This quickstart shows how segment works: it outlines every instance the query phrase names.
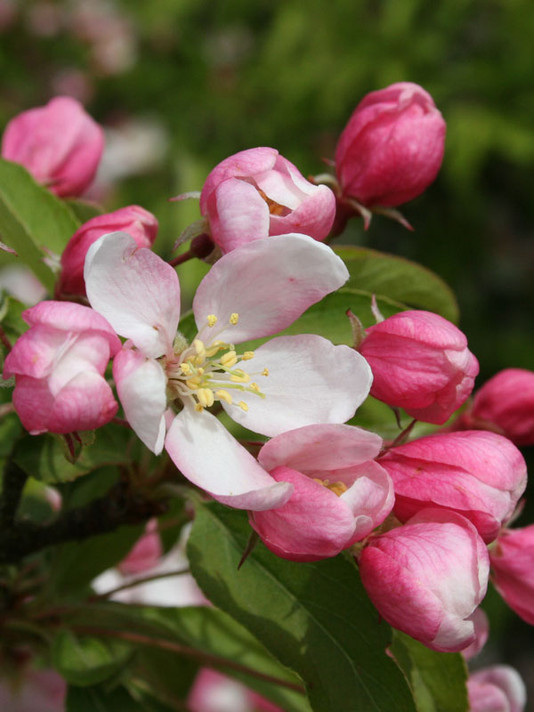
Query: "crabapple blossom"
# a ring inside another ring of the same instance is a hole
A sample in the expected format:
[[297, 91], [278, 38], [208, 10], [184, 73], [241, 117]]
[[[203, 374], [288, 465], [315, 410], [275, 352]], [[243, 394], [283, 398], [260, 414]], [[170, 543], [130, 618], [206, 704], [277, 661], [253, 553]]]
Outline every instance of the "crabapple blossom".
[[515, 669], [507, 665], [495, 665], [472, 672], [467, 681], [468, 698], [470, 712], [523, 712], [526, 704], [526, 689], [523, 680]]
[[317, 240], [325, 240], [333, 223], [335, 214], [335, 198], [333, 193], [326, 185], [315, 185], [306, 180], [294, 165], [271, 147], [259, 147], [242, 151], [225, 159], [214, 168], [208, 176], [200, 196], [201, 214], [207, 218], [212, 239], [225, 253], [256, 239], [295, 232], [306, 234]]
[[526, 486], [527, 476], [526, 463], [520, 452], [508, 439], [494, 433], [483, 431], [464, 431], [458, 432], [433, 434], [390, 449], [379, 460], [393, 480], [395, 491], [395, 515], [404, 522], [421, 509], [432, 506], [453, 510], [463, 515], [473, 523], [486, 543], [493, 541], [497, 537], [500, 527], [510, 519]]
[[456, 428], [477, 428], [493, 430], [503, 434], [518, 446], [525, 446], [534, 444], [534, 372], [519, 368], [509, 368], [501, 371], [491, 378], [475, 393], [472, 404], [455, 425]]
[[140, 574], [155, 567], [159, 561], [163, 554], [161, 542], [157, 529], [157, 520], [153, 519], [148, 522], [145, 528], [145, 532], [141, 536], [125, 558], [121, 560], [117, 567], [121, 573], [125, 575], [132, 574]]
[[151, 247], [157, 235], [158, 221], [150, 212], [137, 205], [131, 205], [110, 213], [96, 216], [85, 223], [76, 231], [67, 244], [61, 256], [61, 271], [58, 286], [58, 294], [86, 295], [83, 273], [86, 254], [90, 246], [102, 235], [122, 230], [131, 235], [139, 247]]
[[371, 600], [380, 614], [388, 623], [437, 651], [454, 652], [462, 650], [475, 640], [475, 630], [471, 616], [486, 592], [489, 569], [487, 548], [472, 524], [461, 515], [436, 509], [427, 509], [421, 511], [405, 524], [378, 536], [373, 536], [361, 552], [358, 563], [363, 584]]
[[85, 268], [85, 280], [89, 302], [128, 340], [115, 359], [113, 373], [125, 415], [138, 437], [156, 454], [164, 447], [186, 477], [223, 503], [258, 511], [283, 504], [291, 494], [291, 484], [277, 483], [231, 435], [208, 409], [216, 403], [233, 419], [249, 429], [268, 436], [316, 422], [341, 423], [350, 418], [367, 395], [372, 375], [362, 356], [346, 346], [336, 346], [317, 335], [280, 336], [254, 350], [237, 351], [234, 344], [274, 334], [292, 323], [305, 309], [344, 283], [349, 275], [342, 261], [326, 246], [305, 235], [293, 234], [254, 241], [220, 258], [201, 282], [192, 303], [198, 333], [190, 344], [177, 330], [180, 312], [180, 288], [175, 270], [147, 248], [139, 248], [131, 236], [123, 233], [101, 237], [88, 251]]
[[378, 435], [352, 426], [340, 424], [320, 424], [306, 426], [280, 434], [267, 442], [259, 452], [258, 461], [277, 481], [291, 482], [294, 488], [290, 500], [279, 508], [250, 514], [250, 523], [270, 550], [284, 558], [299, 561], [311, 561], [333, 556], [364, 538], [386, 518], [392, 509], [394, 499], [392, 482], [384, 469], [374, 461], [380, 450], [383, 441]]
[[103, 151], [104, 143], [103, 130], [85, 111], [79, 102], [67, 96], [60, 96], [52, 99], [47, 105], [31, 109], [16, 116], [8, 123], [3, 136], [1, 153], [3, 158], [23, 165], [37, 181], [49, 188], [55, 194], [62, 197], [79, 196], [87, 189], [93, 180]]
[[431, 96], [421, 87], [411, 82], [399, 82], [383, 89], [369, 93], [358, 105], [340, 136], [336, 149], [335, 157], [336, 171], [343, 196], [353, 198], [366, 207], [380, 206], [393, 207], [411, 200], [423, 192], [435, 178], [443, 160], [446, 125]]
[[482, 608], [478, 607], [474, 612], [471, 617], [474, 627], [475, 640], [467, 648], [462, 649], [461, 653], [465, 660], [469, 660], [477, 655], [485, 645], [489, 636], [489, 621], [487, 616]]
[[103, 375], [110, 358], [119, 351], [122, 344], [105, 318], [88, 307], [68, 302], [44, 301], [23, 312], [23, 317], [30, 327], [17, 341], [5, 360], [3, 375], [4, 379], [15, 376], [13, 403], [23, 425], [32, 435], [45, 432], [68, 433], [78, 430], [88, 430], [100, 427], [111, 420], [118, 408], [111, 389]]
[[492, 570], [492, 580], [502, 597], [511, 608], [528, 623], [534, 626], [534, 524], [524, 528], [504, 530], [499, 536], [494, 547], [490, 551], [490, 559]]
[[477, 358], [468, 350], [466, 336], [449, 321], [434, 313], [421, 310], [411, 310], [398, 313], [368, 328], [359, 349], [371, 366], [374, 378], [371, 395], [391, 406], [402, 408], [412, 417], [429, 423], [442, 424], [462, 405], [472, 391], [479, 368]]

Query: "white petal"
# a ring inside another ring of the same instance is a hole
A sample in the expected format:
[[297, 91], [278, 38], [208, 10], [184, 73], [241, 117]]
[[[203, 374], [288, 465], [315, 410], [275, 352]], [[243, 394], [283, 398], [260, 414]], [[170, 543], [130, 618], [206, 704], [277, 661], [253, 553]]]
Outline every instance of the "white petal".
[[306, 474], [321, 472], [355, 466], [375, 458], [379, 454], [383, 439], [379, 435], [354, 426], [339, 424], [315, 424], [285, 432], [269, 440], [262, 448], [258, 456], [258, 460], [266, 470], [270, 471], [281, 464]]
[[109, 321], [119, 335], [129, 338], [146, 356], [157, 357], [169, 351], [176, 333], [180, 312], [180, 289], [177, 275], [174, 269], [148, 248], [138, 248], [134, 239], [126, 233], [116, 232], [102, 237], [91, 246], [87, 254], [84, 273], [87, 295], [92, 307]]
[[212, 495], [217, 500], [229, 506], [257, 511], [261, 511], [282, 505], [290, 498], [293, 488], [291, 484], [282, 482], [278, 483], [260, 466], [251, 454], [237, 442], [216, 417], [205, 411], [198, 412], [185, 408], [174, 420], [166, 438], [165, 447], [174, 463], [189, 480]]
[[[223, 256], [211, 269], [199, 286], [193, 302], [193, 309], [199, 330], [205, 326], [208, 315], [213, 314], [219, 318], [216, 339], [236, 343], [273, 334], [288, 326], [310, 306], [343, 285], [349, 276], [343, 261], [327, 246], [305, 235], [292, 234], [272, 236], [262, 240], [255, 240]], [[233, 326], [228, 322], [232, 313], [239, 313], [239, 322]]]
[[[272, 436], [307, 425], [322, 423], [343, 423], [352, 417], [358, 407], [368, 395], [372, 380], [371, 370], [364, 358], [357, 352], [344, 345], [335, 346], [329, 341], [317, 335], [282, 336], [273, 339], [256, 350], [253, 359], [240, 363], [240, 368], [250, 374], [252, 381], [257, 383], [266, 398], [247, 392], [239, 392], [238, 397], [249, 407], [246, 412], [236, 405], [222, 404], [230, 416], [250, 430]], [[263, 369], [268, 369], [269, 376], [262, 376]]]
[[113, 375], [116, 382], [117, 391], [127, 420], [142, 442], [155, 454], [161, 454], [166, 429], [164, 416], [166, 407], [166, 376], [160, 364], [155, 360], [145, 358], [141, 353], [125, 347], [115, 358], [113, 366]]

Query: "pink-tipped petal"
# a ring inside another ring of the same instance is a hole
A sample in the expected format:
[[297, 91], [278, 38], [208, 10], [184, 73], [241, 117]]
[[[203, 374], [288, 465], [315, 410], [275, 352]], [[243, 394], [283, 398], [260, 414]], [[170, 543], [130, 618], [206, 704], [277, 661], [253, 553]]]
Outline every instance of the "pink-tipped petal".
[[[291, 234], [280, 236], [273, 236], [266, 240], [256, 240], [222, 257], [211, 269], [199, 286], [193, 302], [193, 309], [198, 329], [204, 328], [208, 316], [212, 314], [218, 317], [217, 339], [236, 343], [273, 334], [288, 326], [304, 312], [307, 308], [344, 284], [348, 277], [348, 272], [344, 264], [330, 248], [305, 235]], [[233, 313], [239, 314], [238, 324], [231, 325], [229, 319]]]
[[317, 472], [354, 466], [376, 458], [382, 445], [382, 438], [377, 434], [352, 426], [341, 424], [322, 424], [309, 425], [282, 433], [265, 444], [257, 457], [261, 465], [269, 471], [282, 464], [301, 472]]
[[292, 491], [292, 485], [283, 482], [277, 483], [231, 435], [216, 417], [205, 411], [199, 412], [186, 408], [176, 416], [168, 432], [165, 447], [172, 460], [180, 470], [190, 481], [210, 494], [217, 500], [229, 506], [251, 510], [264, 510], [280, 506], [288, 500]]
[[[268, 206], [253, 185], [238, 179], [229, 179], [221, 184], [215, 191], [211, 199], [216, 202], [216, 208], [212, 213], [210, 222], [212, 237], [215, 243], [220, 245], [224, 252], [228, 252], [257, 239], [267, 237], [269, 233], [269, 211]], [[243, 205], [247, 205], [247, 211], [243, 210]]]
[[[342, 345], [336, 346], [318, 335], [301, 335], [274, 338], [256, 350], [254, 358], [241, 364], [241, 368], [250, 375], [253, 382], [257, 382], [264, 397], [248, 392], [239, 393], [239, 398], [249, 407], [245, 412], [235, 404], [229, 405], [223, 404], [224, 408], [233, 419], [253, 431], [271, 436], [300, 427], [317, 423], [342, 423], [351, 418], [368, 394], [372, 379], [371, 371], [364, 358], [354, 350]], [[261, 375], [264, 369], [268, 370], [268, 376]]]
[[115, 358], [113, 366], [113, 375], [116, 382], [117, 390], [127, 420], [142, 442], [155, 454], [159, 454], [163, 448], [166, 427], [165, 423], [166, 397], [166, 376], [160, 364], [155, 360], [145, 358], [141, 353], [126, 346]]
[[138, 248], [134, 239], [126, 233], [112, 233], [98, 239], [88, 250], [84, 273], [87, 295], [92, 306], [109, 321], [118, 334], [131, 339], [138, 348], [148, 357], [158, 357], [170, 350], [176, 331], [180, 313], [180, 288], [175, 270], [147, 248]]

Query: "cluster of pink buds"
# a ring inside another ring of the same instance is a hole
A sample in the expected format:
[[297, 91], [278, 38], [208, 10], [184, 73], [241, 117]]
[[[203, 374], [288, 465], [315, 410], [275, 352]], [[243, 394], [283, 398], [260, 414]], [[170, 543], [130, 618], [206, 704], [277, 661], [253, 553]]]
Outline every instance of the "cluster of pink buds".
[[[68, 433], [102, 427], [114, 417], [119, 407], [105, 373], [112, 358], [113, 379], [126, 422], [155, 456], [165, 451], [187, 480], [223, 504], [247, 510], [251, 527], [275, 555], [295, 561], [315, 561], [351, 549], [357, 560], [363, 584], [382, 618], [437, 651], [458, 651], [477, 645], [476, 612], [485, 595], [490, 574], [506, 602], [528, 622], [534, 624], [534, 526], [508, 530], [526, 486], [526, 464], [517, 446], [534, 444], [534, 372], [509, 368], [488, 381], [459, 414], [472, 392], [479, 367], [463, 333], [443, 317], [424, 310], [405, 310], [368, 327], [356, 349], [334, 344], [319, 335], [277, 336], [313, 305], [344, 285], [350, 274], [340, 257], [325, 243], [348, 215], [390, 210], [420, 194], [435, 179], [443, 157], [445, 124], [430, 95], [415, 84], [401, 83], [367, 95], [358, 106], [340, 137], [336, 152], [334, 188], [305, 179], [295, 166], [271, 147], [252, 148], [226, 158], [211, 171], [199, 196], [201, 217], [195, 234], [208, 238], [214, 263], [199, 285], [191, 306], [197, 334], [189, 340], [180, 332], [180, 284], [176, 270], [152, 251], [158, 225], [155, 217], [135, 204], [91, 219], [74, 232], [62, 255], [55, 301], [44, 301], [23, 313], [29, 326], [5, 359], [3, 378], [15, 377], [14, 406], [29, 433]], [[57, 196], [80, 195], [92, 181], [102, 150], [102, 131], [75, 101], [61, 96], [12, 120], [3, 136], [2, 157], [22, 164]], [[442, 426], [456, 413], [457, 420], [442, 431], [411, 440], [407, 429], [394, 443], [347, 423], [369, 395], [427, 425]], [[468, 690], [473, 710], [486, 710], [484, 699], [521, 699], [515, 676], [496, 668], [472, 674]], [[160, 541], [149, 531], [123, 568], [132, 572], [161, 556]], [[263, 438], [261, 449], [240, 441], [218, 418], [219, 413]], [[254, 350], [246, 342], [273, 337]]]

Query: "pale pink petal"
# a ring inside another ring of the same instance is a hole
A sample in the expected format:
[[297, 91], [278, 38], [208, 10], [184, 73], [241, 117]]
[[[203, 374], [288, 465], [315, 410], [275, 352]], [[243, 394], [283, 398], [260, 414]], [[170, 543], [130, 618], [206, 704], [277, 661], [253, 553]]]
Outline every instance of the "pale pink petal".
[[[354, 537], [350, 543], [362, 540], [384, 521], [391, 511], [394, 503], [394, 490], [392, 481], [385, 469], [375, 462], [371, 460], [353, 468], [351, 474], [354, 479], [353, 485], [340, 495], [340, 499], [349, 507], [356, 519]], [[338, 481], [337, 472], [332, 477], [332, 481]]]
[[283, 505], [291, 496], [292, 486], [286, 483], [278, 483], [261, 467], [250, 453], [238, 443], [216, 417], [205, 411], [201, 412], [185, 409], [174, 420], [166, 438], [165, 447], [174, 463], [189, 480], [212, 495], [216, 500], [233, 507], [254, 510], [264, 510]]
[[[218, 316], [216, 339], [236, 343], [273, 334], [288, 326], [310, 306], [343, 285], [348, 278], [348, 272], [342, 260], [328, 247], [305, 235], [289, 234], [251, 242], [224, 256], [214, 265], [198, 287], [193, 304], [193, 309], [199, 330], [205, 326], [208, 315]], [[229, 320], [233, 313], [239, 313], [239, 322], [235, 325], [230, 325]]]
[[[239, 398], [249, 407], [246, 412], [236, 405], [222, 404], [230, 416], [250, 430], [270, 436], [307, 425], [319, 423], [342, 423], [351, 418], [368, 394], [372, 379], [370, 368], [358, 352], [344, 345], [335, 346], [329, 341], [317, 335], [301, 335], [275, 338], [257, 349], [253, 359], [241, 363], [240, 367], [250, 375], [253, 382], [257, 382], [265, 398], [250, 392], [239, 392]], [[263, 369], [268, 369], [269, 376], [262, 376]]]
[[54, 403], [54, 398], [50, 392], [47, 381], [27, 376], [22, 375], [17, 377], [16, 387], [13, 393], [13, 405], [25, 429], [29, 431], [33, 436], [48, 431], [49, 415]]
[[54, 403], [48, 418], [48, 431], [59, 433], [66, 433], [74, 431], [91, 430], [102, 426], [109, 422], [115, 415], [118, 409], [118, 404], [109, 385], [102, 376], [94, 372], [81, 372], [75, 376], [56, 394]]
[[53, 369], [58, 350], [67, 345], [73, 340], [68, 333], [39, 325], [30, 329], [18, 339], [5, 359], [3, 377], [8, 378], [16, 374], [26, 375], [35, 378], [43, 378], [48, 376]]
[[175, 270], [149, 249], [137, 247], [135, 240], [126, 233], [112, 233], [100, 238], [89, 248], [86, 259], [84, 276], [88, 298], [93, 308], [105, 317], [120, 335], [131, 339], [146, 356], [157, 357], [167, 353], [171, 346], [176, 333], [180, 312], [180, 288]]
[[238, 179], [229, 179], [220, 184], [216, 189], [212, 198], [216, 203], [216, 210], [211, 212], [210, 225], [213, 241], [221, 246], [224, 252], [228, 252], [253, 240], [267, 237], [269, 233], [269, 210], [267, 204], [252, 184]]
[[259, 463], [269, 471], [278, 466], [284, 465], [307, 474], [354, 466], [376, 458], [382, 445], [382, 438], [377, 434], [352, 426], [341, 424], [321, 424], [309, 425], [285, 432], [270, 440], [262, 447], [258, 456]]
[[164, 372], [158, 361], [151, 359], [147, 359], [140, 353], [130, 348], [125, 347], [115, 358], [113, 366], [113, 375], [116, 382], [117, 390], [127, 420], [142, 442], [154, 453], [158, 454], [162, 451], [165, 435], [166, 385], [167, 380]]

